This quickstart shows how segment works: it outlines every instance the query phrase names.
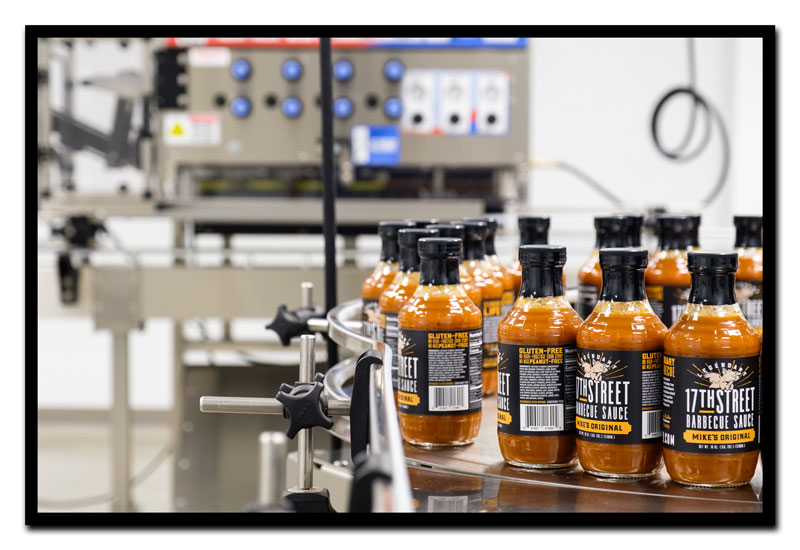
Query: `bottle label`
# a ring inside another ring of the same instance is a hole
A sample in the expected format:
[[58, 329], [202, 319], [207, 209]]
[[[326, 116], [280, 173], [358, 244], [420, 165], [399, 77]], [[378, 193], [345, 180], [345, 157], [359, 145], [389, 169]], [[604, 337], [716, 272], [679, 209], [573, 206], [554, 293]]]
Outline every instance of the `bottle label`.
[[503, 317], [502, 304], [502, 299], [487, 299], [482, 301], [482, 313], [483, 319], [482, 323], [483, 339], [483, 369], [494, 369], [497, 367], [498, 337], [498, 327]]
[[654, 312], [664, 324], [668, 328], [672, 326], [680, 317], [686, 308], [688, 301], [690, 290], [690, 286], [650, 285], [646, 285], [646, 290], [647, 298]]
[[578, 290], [577, 313], [585, 320], [592, 312], [598, 301], [599, 289], [597, 286], [590, 284], [578, 284]]
[[498, 357], [498, 383], [497, 426], [499, 432], [514, 435], [561, 435], [575, 432], [575, 381], [577, 362], [575, 346], [532, 346], [500, 343]]
[[398, 387], [398, 364], [399, 358], [397, 352], [398, 334], [399, 330], [398, 325], [398, 314], [381, 313], [381, 340], [391, 350], [392, 356], [391, 370], [392, 380], [392, 387], [395, 392]]
[[663, 445], [667, 448], [683, 452], [707, 454], [740, 453], [759, 449], [760, 437], [761, 362], [759, 356], [728, 358], [702, 358], [665, 355], [663, 371]]
[[503, 292], [502, 299], [502, 315], [503, 317], [512, 309], [515, 300], [514, 295], [514, 289], [508, 289]]
[[457, 331], [437, 331], [409, 330], [400, 328], [397, 345], [399, 357], [398, 388], [398, 406], [400, 411], [411, 414], [430, 415], [449, 415], [475, 412], [481, 409], [482, 384], [481, 379], [482, 337], [480, 329]]
[[598, 443], [621, 444], [639, 444], [661, 439], [662, 379], [663, 355], [662, 350], [632, 351], [604, 350], [577, 348], [576, 403], [576, 427], [578, 439]]
[[370, 299], [362, 299], [363, 308], [362, 311], [362, 325], [361, 334], [374, 340], [379, 341], [381, 335], [380, 330], [380, 318], [379, 301]]
[[763, 287], [761, 281], [736, 281], [735, 286], [735, 294], [737, 303], [739, 304], [745, 317], [752, 326], [761, 332], [763, 328]]

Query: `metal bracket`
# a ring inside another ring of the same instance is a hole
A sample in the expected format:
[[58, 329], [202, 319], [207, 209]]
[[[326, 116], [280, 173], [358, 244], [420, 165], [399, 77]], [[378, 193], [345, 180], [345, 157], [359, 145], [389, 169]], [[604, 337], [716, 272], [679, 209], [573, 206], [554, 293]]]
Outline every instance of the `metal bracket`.
[[107, 329], [113, 331], [126, 331], [140, 327], [142, 323], [140, 301], [140, 279], [138, 271], [133, 268], [94, 268], [92, 304], [92, 315], [95, 321], [95, 327], [99, 330]]

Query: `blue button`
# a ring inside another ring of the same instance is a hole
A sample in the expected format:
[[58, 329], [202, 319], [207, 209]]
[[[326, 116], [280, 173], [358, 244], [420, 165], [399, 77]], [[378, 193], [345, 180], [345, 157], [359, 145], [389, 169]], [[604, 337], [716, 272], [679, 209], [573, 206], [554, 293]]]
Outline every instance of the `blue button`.
[[240, 118], [245, 118], [250, 114], [251, 110], [251, 102], [247, 97], [243, 96], [238, 96], [231, 101], [230, 108], [231, 112], [235, 117]]
[[333, 66], [333, 74], [336, 80], [341, 81], [347, 81], [351, 79], [354, 72], [354, 68], [350, 60], [342, 59], [335, 62]]
[[231, 64], [230, 68], [230, 72], [233, 78], [241, 81], [246, 80], [250, 77], [252, 72], [252, 68], [250, 62], [244, 59], [237, 59]]
[[297, 118], [301, 114], [303, 109], [303, 105], [300, 99], [296, 97], [292, 96], [283, 100], [281, 107], [283, 114], [288, 118]]
[[281, 73], [283, 77], [287, 80], [292, 81], [296, 81], [302, 76], [303, 72], [303, 66], [298, 60], [294, 59], [288, 59], [283, 62], [281, 69]]
[[398, 59], [390, 59], [385, 63], [384, 68], [384, 74], [386, 78], [390, 81], [395, 82], [401, 80], [404, 74], [405, 70], [404, 64]]
[[334, 115], [338, 118], [344, 119], [350, 117], [353, 112], [354, 107], [352, 102], [349, 98], [345, 97], [340, 97], [335, 99], [333, 105], [333, 109]]
[[399, 118], [402, 114], [403, 107], [401, 99], [397, 97], [391, 97], [386, 99], [384, 103], [383, 109], [386, 116], [390, 118], [395, 119]]

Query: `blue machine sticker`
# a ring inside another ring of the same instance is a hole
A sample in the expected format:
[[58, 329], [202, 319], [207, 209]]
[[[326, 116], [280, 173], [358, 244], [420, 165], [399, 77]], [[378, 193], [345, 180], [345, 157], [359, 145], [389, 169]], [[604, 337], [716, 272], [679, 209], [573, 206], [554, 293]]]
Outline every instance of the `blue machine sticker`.
[[400, 131], [397, 125], [354, 125], [351, 130], [351, 158], [354, 165], [361, 166], [394, 166], [400, 163]]

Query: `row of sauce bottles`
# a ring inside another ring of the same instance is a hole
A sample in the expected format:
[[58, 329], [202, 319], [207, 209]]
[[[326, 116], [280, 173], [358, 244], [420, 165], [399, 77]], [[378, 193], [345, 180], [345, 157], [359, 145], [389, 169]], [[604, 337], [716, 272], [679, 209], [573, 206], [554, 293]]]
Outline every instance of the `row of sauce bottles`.
[[[381, 223], [379, 231], [384, 243], [381, 263], [363, 287], [365, 333], [386, 342], [396, 353], [392, 364], [400, 424], [406, 441], [430, 447], [462, 445], [475, 441], [480, 426], [481, 396], [498, 391], [498, 439], [503, 456], [511, 465], [538, 468], [565, 467], [579, 461], [587, 472], [606, 477], [647, 477], [661, 470], [662, 452], [670, 475], [677, 481], [693, 485], [730, 486], [749, 482], [758, 459], [760, 396], [760, 336], [744, 318], [734, 296], [737, 254], [689, 252], [681, 245], [689, 237], [672, 238], [675, 233], [691, 236], [697, 227], [683, 217], [659, 217], [660, 248], [648, 265], [648, 251], [637, 247], [624, 217], [597, 218], [598, 246], [596, 254], [601, 280], [598, 301], [584, 322], [564, 296], [565, 247], [524, 243], [534, 233], [546, 242], [548, 219], [529, 217], [520, 219], [522, 242], [516, 261], [505, 270], [494, 255], [493, 234], [497, 226], [483, 219], [441, 225], [434, 220]], [[683, 313], [669, 332], [650, 305], [651, 286], [676, 286], [662, 272], [646, 286], [646, 271], [666, 259], [675, 259], [689, 273], [689, 292]], [[753, 233], [758, 218], [737, 219], [737, 247], [754, 253], [761, 239], [740, 240], [740, 233]], [[615, 235], [623, 246], [609, 247], [608, 235]], [[509, 301], [509, 290], [519, 296]]]

